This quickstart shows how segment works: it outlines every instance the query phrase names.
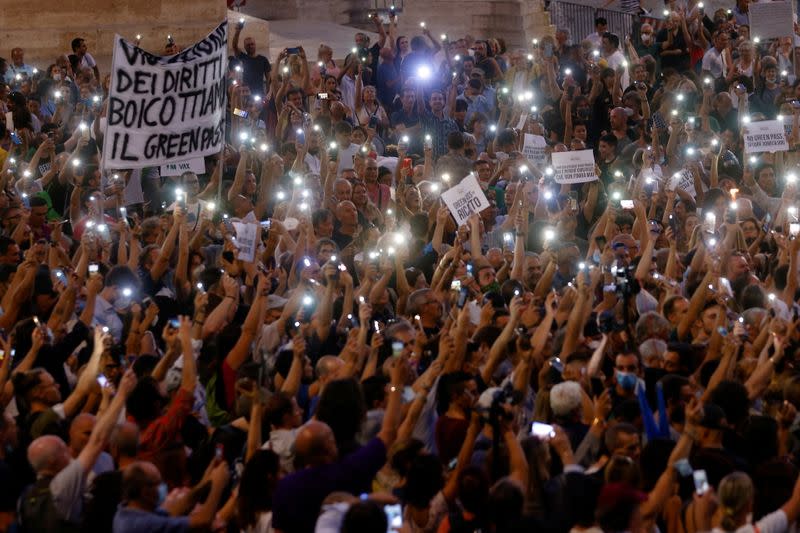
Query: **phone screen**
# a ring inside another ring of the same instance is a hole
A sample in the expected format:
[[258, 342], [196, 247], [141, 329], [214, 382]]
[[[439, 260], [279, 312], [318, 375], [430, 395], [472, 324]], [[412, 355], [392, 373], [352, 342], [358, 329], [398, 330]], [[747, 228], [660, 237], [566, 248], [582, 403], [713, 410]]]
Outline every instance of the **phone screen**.
[[698, 495], [703, 495], [709, 490], [709, 486], [705, 470], [695, 470], [693, 473], [693, 477], [696, 491]]
[[536, 437], [542, 439], [546, 439], [553, 438], [555, 435], [552, 425], [542, 423], [538, 422], [533, 422], [531, 428], [531, 434]]
[[398, 531], [403, 526], [402, 508], [400, 504], [384, 505], [384, 511], [386, 515], [388, 527], [387, 531], [390, 533]]

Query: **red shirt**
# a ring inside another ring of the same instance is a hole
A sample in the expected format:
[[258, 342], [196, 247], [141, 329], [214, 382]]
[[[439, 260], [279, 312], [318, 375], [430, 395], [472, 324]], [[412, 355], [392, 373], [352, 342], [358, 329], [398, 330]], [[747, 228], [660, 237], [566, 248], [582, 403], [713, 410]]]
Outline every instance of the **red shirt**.
[[182, 427], [187, 417], [191, 414], [194, 400], [193, 393], [180, 387], [174, 397], [166, 413], [159, 417], [142, 429], [140, 437], [140, 446], [138, 456], [141, 460], [155, 461], [159, 453], [172, 446], [178, 441]]

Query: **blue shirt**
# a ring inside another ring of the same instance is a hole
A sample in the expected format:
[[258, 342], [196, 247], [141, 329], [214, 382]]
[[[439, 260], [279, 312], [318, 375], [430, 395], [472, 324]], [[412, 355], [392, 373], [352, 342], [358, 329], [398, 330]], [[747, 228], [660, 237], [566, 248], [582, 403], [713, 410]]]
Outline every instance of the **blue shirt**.
[[189, 531], [189, 518], [185, 516], [177, 517], [170, 517], [163, 509], [158, 509], [154, 512], [149, 512], [141, 510], [124, 507], [120, 504], [113, 520], [113, 533], [139, 533], [143, 532], [154, 533], [181, 533]]
[[494, 116], [494, 109], [493, 90], [491, 94], [492, 100], [485, 89], [483, 94], [478, 95], [474, 97], [468, 97], [463, 94], [457, 97], [457, 100], [461, 100], [467, 102], [467, 110], [464, 121], [467, 124], [473, 115], [477, 112], [485, 114], [491, 121]]
[[434, 161], [447, 152], [447, 138], [449, 133], [459, 131], [459, 128], [453, 119], [444, 114], [442, 118], [438, 118], [432, 112], [426, 112], [422, 119], [423, 139], [425, 134], [431, 135], [433, 155]]

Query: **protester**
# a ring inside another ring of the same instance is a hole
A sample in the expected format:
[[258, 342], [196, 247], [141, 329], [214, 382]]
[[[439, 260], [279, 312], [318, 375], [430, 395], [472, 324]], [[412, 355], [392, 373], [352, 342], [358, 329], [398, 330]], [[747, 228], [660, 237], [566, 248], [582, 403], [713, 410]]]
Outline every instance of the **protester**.
[[[671, 5], [664, 20], [643, 17], [630, 37], [602, 15], [583, 44], [569, 45], [570, 27], [506, 53], [505, 35], [435, 37], [434, 27], [399, 35], [397, 13], [370, 13], [379, 39], [353, 31], [356, 49], [341, 59], [323, 42], [310, 66], [302, 46], [281, 49], [274, 64], [256, 52], [259, 37], [234, 24], [224, 86], [228, 93], [215, 148], [180, 161], [158, 152], [112, 170], [115, 70], [104, 80], [82, 37], [72, 40], [72, 54], [35, 67], [17, 42], [0, 68], [0, 155], [0, 531], [139, 531], [340, 532], [585, 531], [786, 532], [800, 517], [798, 415], [800, 400], [798, 299], [800, 95], [791, 62], [795, 36], [750, 40], [750, 6], [743, 0], [706, 16], [698, 2]], [[182, 49], [169, 40], [169, 55]]]

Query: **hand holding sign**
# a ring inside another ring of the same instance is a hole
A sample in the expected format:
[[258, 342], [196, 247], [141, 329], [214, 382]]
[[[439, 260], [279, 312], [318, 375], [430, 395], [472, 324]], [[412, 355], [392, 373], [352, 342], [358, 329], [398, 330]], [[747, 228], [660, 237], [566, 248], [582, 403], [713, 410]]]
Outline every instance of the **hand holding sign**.
[[459, 227], [466, 223], [471, 213], [478, 213], [490, 206], [489, 203], [474, 175], [470, 175], [464, 179], [458, 184], [443, 193], [441, 197], [449, 209]]

